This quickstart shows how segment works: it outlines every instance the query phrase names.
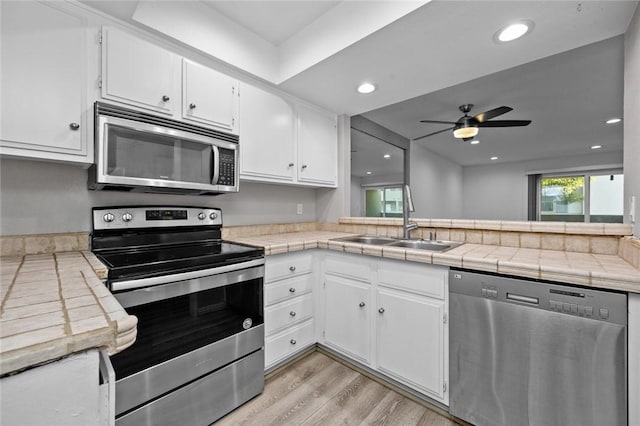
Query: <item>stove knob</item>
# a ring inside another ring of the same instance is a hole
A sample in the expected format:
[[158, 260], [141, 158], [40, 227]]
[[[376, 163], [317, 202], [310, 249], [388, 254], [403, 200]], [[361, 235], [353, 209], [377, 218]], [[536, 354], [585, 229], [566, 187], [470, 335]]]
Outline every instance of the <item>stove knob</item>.
[[114, 221], [115, 217], [112, 213], [105, 213], [103, 217], [104, 222], [105, 222], [109, 223]]
[[215, 212], [211, 212], [209, 216], [211, 220], [215, 220], [218, 216], [219, 215]]
[[198, 219], [203, 220], [207, 217], [206, 216], [204, 212], [200, 212], [198, 215]]
[[125, 222], [129, 222], [133, 219], [133, 215], [130, 213], [124, 213], [122, 216], [122, 220]]

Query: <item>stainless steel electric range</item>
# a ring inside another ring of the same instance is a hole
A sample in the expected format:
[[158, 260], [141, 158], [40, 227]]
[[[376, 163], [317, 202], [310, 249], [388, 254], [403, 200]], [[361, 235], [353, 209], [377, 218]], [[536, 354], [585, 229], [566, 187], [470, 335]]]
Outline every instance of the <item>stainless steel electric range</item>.
[[138, 333], [136, 342], [129, 348], [111, 358], [116, 374], [116, 425], [141, 425], [209, 424], [261, 392], [264, 387], [264, 345], [263, 300], [264, 249], [222, 240], [222, 213], [219, 209], [203, 207], [161, 206], [125, 206], [93, 208], [92, 252], [109, 268], [106, 284], [128, 313], [138, 318]]

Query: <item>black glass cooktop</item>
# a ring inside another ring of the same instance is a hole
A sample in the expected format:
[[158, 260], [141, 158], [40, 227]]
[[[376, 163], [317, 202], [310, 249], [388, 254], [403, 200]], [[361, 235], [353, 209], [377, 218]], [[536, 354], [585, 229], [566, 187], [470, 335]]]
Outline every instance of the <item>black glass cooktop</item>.
[[218, 267], [258, 258], [264, 256], [264, 249], [252, 246], [220, 240], [220, 241], [192, 244], [166, 245], [158, 247], [114, 249], [94, 254], [108, 267], [108, 273], [107, 280], [111, 282], [117, 281], [137, 279]]

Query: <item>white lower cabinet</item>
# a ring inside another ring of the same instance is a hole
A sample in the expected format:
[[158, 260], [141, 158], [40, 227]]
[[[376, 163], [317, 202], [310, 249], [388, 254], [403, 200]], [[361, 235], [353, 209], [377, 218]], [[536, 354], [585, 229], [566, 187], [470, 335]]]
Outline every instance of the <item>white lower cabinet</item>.
[[267, 256], [265, 265], [264, 310], [265, 334], [265, 368], [269, 369], [317, 342], [314, 333], [313, 318], [314, 306], [313, 291], [314, 281], [316, 276], [313, 272], [314, 258], [312, 252], [305, 251], [278, 255]]
[[342, 253], [327, 254], [324, 263], [322, 318], [322, 344], [418, 392], [448, 406], [447, 382], [448, 378], [448, 268], [445, 267]]

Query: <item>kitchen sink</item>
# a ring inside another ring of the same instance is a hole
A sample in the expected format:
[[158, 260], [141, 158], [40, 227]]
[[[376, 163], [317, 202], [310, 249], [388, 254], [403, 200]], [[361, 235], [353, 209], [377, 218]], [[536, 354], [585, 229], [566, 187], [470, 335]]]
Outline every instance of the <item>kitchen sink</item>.
[[445, 251], [454, 248], [464, 243], [462, 242], [451, 241], [437, 240], [398, 240], [394, 242], [389, 244], [389, 246], [416, 249], [436, 251]]
[[442, 240], [426, 240], [400, 239], [388, 237], [362, 235], [356, 236], [335, 238], [331, 240], [333, 241], [350, 242], [359, 244], [385, 246], [424, 250], [437, 251], [442, 252], [459, 246], [463, 244], [463, 242]]
[[388, 237], [370, 236], [354, 236], [352, 237], [344, 237], [333, 239], [331, 240], [357, 243], [361, 244], [380, 245], [386, 245], [397, 241], [397, 239]]

